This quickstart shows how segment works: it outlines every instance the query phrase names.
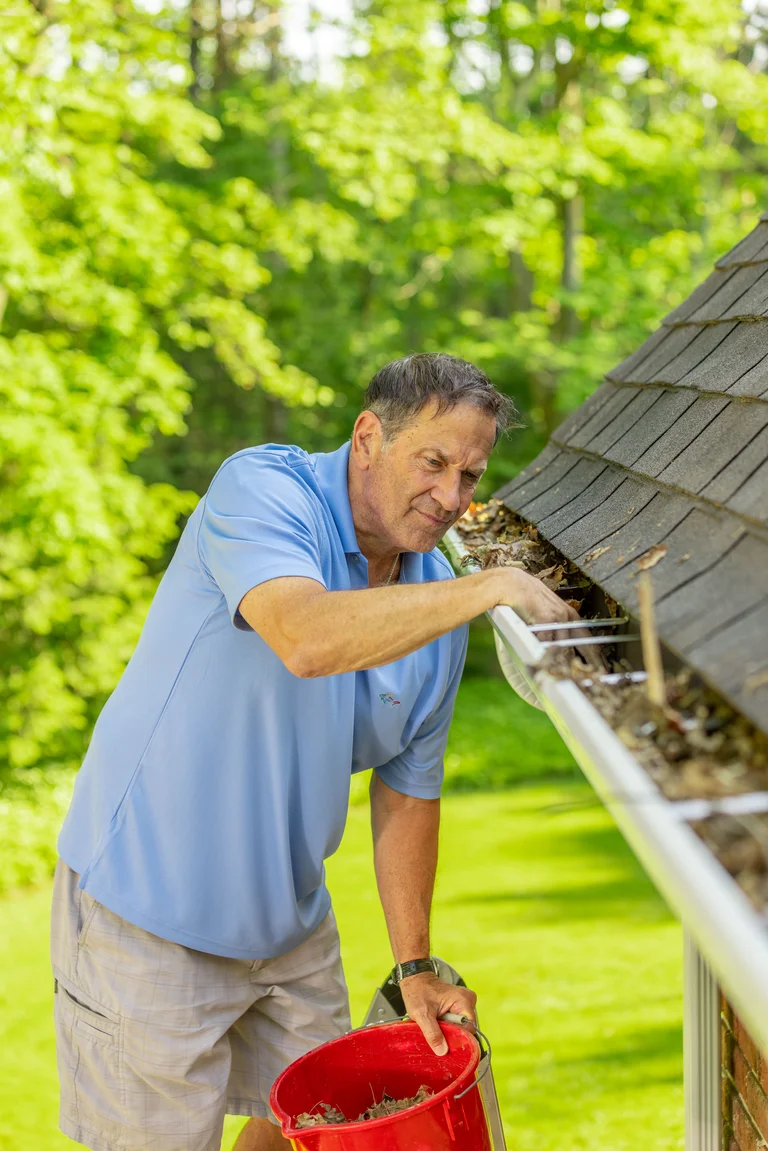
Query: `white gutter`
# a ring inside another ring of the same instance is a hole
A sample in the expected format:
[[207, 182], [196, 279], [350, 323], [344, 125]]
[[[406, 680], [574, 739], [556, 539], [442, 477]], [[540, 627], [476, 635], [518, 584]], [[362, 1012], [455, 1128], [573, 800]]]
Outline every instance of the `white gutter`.
[[[759, 1046], [768, 1051], [768, 929], [743, 892], [685, 820], [686, 807], [668, 801], [574, 681], [556, 679], [538, 667], [546, 649], [515, 612], [504, 606], [487, 613], [517, 666], [662, 895], [681, 920], [714, 971], [732, 1004]], [[445, 541], [460, 573], [468, 571], [460, 562], [467, 555], [462, 539], [452, 528]]]

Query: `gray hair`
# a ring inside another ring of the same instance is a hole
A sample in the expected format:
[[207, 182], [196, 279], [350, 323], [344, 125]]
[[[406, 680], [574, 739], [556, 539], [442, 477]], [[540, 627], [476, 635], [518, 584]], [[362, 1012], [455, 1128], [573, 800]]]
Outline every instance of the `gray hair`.
[[496, 425], [495, 443], [507, 428], [523, 426], [512, 399], [496, 389], [487, 376], [473, 364], [451, 355], [440, 353], [418, 353], [392, 361], [379, 370], [369, 384], [362, 405], [379, 417], [387, 440], [395, 436], [410, 423], [430, 400], [437, 400], [437, 414], [450, 410], [460, 403], [469, 403], [494, 418]]

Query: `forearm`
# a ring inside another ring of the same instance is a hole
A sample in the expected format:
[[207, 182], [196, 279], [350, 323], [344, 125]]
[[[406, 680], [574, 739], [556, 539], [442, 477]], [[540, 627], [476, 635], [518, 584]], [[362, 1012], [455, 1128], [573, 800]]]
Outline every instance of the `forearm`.
[[[264, 635], [294, 674], [307, 678], [363, 670], [393, 662], [483, 613], [499, 601], [499, 569], [452, 580], [360, 590], [328, 592], [311, 580], [272, 580], [276, 587], [257, 588], [244, 597], [240, 609], [245, 618]], [[300, 585], [288, 611], [277, 604], [272, 611], [266, 597], [284, 595], [289, 584]], [[308, 595], [307, 584], [313, 589]]]
[[347, 591], [328, 591], [317, 580], [303, 577], [277, 577], [251, 589], [239, 603], [240, 613], [294, 674], [304, 679], [378, 667], [397, 660], [501, 603], [511, 606], [528, 623], [578, 619], [577, 613], [535, 577], [514, 567], [497, 567], [460, 579]]
[[440, 812], [439, 800], [426, 800], [405, 796], [388, 787], [374, 772], [371, 785], [371, 812], [376, 880], [396, 963], [430, 955], [430, 917], [437, 861]]

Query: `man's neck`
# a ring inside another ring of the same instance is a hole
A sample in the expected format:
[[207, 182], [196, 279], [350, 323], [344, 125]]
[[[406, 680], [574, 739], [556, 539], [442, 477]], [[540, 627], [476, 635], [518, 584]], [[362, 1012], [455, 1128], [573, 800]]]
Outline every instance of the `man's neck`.
[[359, 476], [350, 463], [348, 470], [348, 492], [354, 527], [359, 549], [368, 562], [370, 587], [386, 583], [391, 572], [391, 583], [399, 577], [400, 564], [398, 558], [400, 553], [396, 547], [377, 533], [374, 519], [369, 513]]

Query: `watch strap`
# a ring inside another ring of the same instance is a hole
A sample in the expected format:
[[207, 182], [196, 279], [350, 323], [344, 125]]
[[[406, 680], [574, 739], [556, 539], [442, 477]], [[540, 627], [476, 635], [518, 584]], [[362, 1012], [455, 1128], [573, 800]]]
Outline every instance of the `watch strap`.
[[396, 965], [394, 971], [394, 981], [397, 985], [404, 979], [411, 976], [428, 972], [437, 975], [438, 973], [437, 963], [433, 957], [424, 958], [407, 961]]

